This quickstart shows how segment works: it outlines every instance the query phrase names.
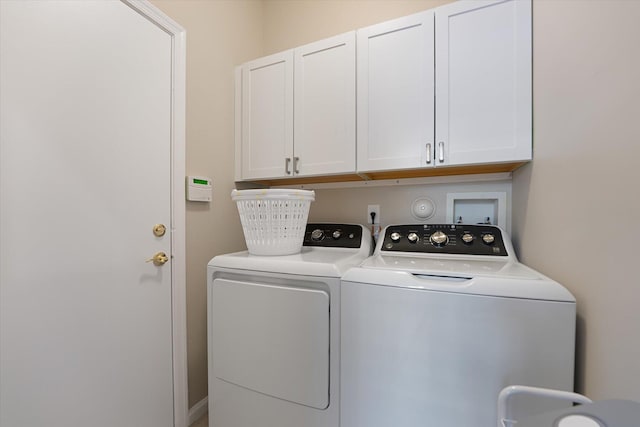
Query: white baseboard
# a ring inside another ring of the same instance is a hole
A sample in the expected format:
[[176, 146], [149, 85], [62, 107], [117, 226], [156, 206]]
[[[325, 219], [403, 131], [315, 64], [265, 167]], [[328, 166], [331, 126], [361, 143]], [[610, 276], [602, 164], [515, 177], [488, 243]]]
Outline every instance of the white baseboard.
[[208, 412], [208, 397], [205, 397], [189, 409], [189, 414], [188, 425], [190, 426], [192, 425]]

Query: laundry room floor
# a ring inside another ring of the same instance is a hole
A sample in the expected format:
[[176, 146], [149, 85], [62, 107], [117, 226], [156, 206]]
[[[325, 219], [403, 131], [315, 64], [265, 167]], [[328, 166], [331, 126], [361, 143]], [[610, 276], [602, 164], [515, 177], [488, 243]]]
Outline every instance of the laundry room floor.
[[208, 414], [201, 418], [189, 427], [208, 427]]

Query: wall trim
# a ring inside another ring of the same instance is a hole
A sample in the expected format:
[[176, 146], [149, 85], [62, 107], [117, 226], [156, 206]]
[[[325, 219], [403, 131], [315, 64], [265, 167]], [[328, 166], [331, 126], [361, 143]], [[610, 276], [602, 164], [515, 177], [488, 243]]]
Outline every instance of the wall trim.
[[189, 412], [188, 425], [190, 426], [192, 425], [201, 418], [208, 412], [208, 397], [205, 397], [200, 401], [190, 408]]

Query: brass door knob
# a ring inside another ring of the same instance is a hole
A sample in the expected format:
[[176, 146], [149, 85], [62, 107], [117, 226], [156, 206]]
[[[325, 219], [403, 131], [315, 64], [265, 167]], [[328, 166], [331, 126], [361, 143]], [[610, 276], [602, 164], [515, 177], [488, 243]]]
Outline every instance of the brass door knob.
[[166, 253], [162, 252], [157, 252], [154, 256], [146, 261], [147, 262], [153, 262], [154, 265], [159, 266], [163, 265], [167, 262], [168, 262], [169, 258]]

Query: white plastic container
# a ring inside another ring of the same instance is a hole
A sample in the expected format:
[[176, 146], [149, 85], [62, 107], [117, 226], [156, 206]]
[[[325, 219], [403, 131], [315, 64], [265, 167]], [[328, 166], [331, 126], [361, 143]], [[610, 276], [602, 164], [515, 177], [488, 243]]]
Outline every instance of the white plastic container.
[[255, 255], [287, 255], [297, 253], [301, 251], [306, 226], [311, 202], [315, 200], [315, 192], [306, 190], [284, 189], [261, 189], [257, 190], [233, 190], [231, 194], [232, 199], [236, 201], [249, 253]]

